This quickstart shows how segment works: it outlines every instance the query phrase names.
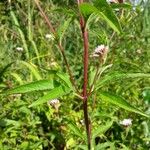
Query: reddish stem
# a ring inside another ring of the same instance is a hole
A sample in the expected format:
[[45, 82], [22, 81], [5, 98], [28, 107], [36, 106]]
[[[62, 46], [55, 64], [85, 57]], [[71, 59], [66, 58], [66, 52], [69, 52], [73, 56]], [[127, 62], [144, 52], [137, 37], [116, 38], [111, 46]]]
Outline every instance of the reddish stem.
[[[88, 98], [87, 88], [88, 84], [88, 58], [89, 60], [88, 55], [88, 48], [89, 50], [88, 42], [89, 44], [88, 39], [88, 32], [86, 28], [86, 24], [84, 19], [83, 16], [80, 16], [80, 27], [82, 32], [82, 36], [84, 45], [84, 54], [83, 58], [84, 68], [84, 76], [83, 91], [83, 105], [84, 117], [86, 129], [88, 144], [88, 150], [92, 149], [91, 148], [91, 132], [90, 123], [88, 115], [88, 104], [87, 106]], [[78, 2], [77, 0], [78, 4], [79, 6], [82, 2], [83, 4], [83, 0], [78, 0]]]

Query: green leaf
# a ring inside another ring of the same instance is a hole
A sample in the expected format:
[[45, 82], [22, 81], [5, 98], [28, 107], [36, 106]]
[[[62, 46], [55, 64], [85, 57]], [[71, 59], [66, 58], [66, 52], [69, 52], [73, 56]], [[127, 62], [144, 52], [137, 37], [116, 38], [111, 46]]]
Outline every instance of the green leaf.
[[89, 18], [90, 15], [94, 13], [98, 14], [97, 13], [99, 12], [97, 8], [94, 6], [88, 3], [84, 3], [80, 4], [79, 8], [81, 13], [86, 19]]
[[84, 150], [88, 150], [87, 145], [78, 145], [77, 148], [78, 149]]
[[117, 73], [119, 72], [111, 74], [110, 74], [106, 76], [103, 78], [101, 78], [99, 82], [97, 82], [96, 86], [96, 90], [97, 90], [108, 83], [118, 80], [128, 79], [143, 78], [150, 78], [150, 74], [140, 73]]
[[117, 17], [116, 16], [113, 11], [109, 4], [105, 1], [107, 0], [96, 0], [94, 3], [94, 4], [99, 11], [100, 11], [102, 15], [105, 20], [109, 25], [111, 27], [117, 32], [119, 33], [122, 32], [122, 29]]
[[112, 3], [110, 6], [114, 9], [124, 8], [125, 9], [132, 9], [132, 6], [130, 4], [124, 3]]
[[95, 13], [99, 15], [98, 16], [106, 21], [110, 27], [114, 29], [116, 32], [120, 33], [122, 30], [121, 26], [118, 20], [118, 19], [114, 13], [112, 9], [109, 5], [105, 0], [96, 0], [94, 4], [95, 5], [92, 5], [88, 3], [83, 3], [79, 6], [80, 10], [80, 11], [85, 18], [88, 18], [91, 14]]
[[68, 127], [72, 130], [74, 134], [84, 140], [86, 139], [86, 138], [81, 131], [77, 126], [75, 123], [71, 122], [69, 122], [68, 125]]
[[36, 91], [43, 90], [53, 89], [54, 88], [53, 81], [53, 80], [39, 80], [41, 81], [37, 81], [33, 82], [23, 85], [16, 87], [12, 89], [8, 90], [2, 93], [6, 94], [15, 94], [24, 93]]
[[103, 143], [96, 145], [95, 150], [105, 150], [109, 148], [109, 149], [114, 150], [116, 149], [114, 145], [114, 143], [108, 141], [108, 142]]
[[37, 100], [38, 101], [33, 102], [29, 107], [31, 107], [35, 106], [40, 105], [46, 102], [60, 97], [69, 93], [70, 92], [70, 88], [62, 86], [58, 86], [60, 87], [57, 87], [53, 89], [45, 95]]
[[67, 84], [65, 85], [69, 87], [72, 89], [73, 89], [72, 84], [70, 81], [70, 79], [68, 75], [68, 74], [57, 72], [56, 75]]
[[106, 101], [113, 104], [118, 106], [126, 110], [137, 113], [143, 116], [148, 117], [150, 117], [148, 115], [139, 110], [133, 106], [131, 105], [127, 102], [121, 97], [117, 96], [113, 94], [111, 94], [107, 92], [100, 92], [100, 98], [104, 101]]
[[96, 137], [102, 134], [103, 134], [112, 126], [113, 122], [112, 120], [110, 121], [108, 121], [104, 124], [106, 125], [101, 125], [93, 132], [92, 139], [94, 141]]

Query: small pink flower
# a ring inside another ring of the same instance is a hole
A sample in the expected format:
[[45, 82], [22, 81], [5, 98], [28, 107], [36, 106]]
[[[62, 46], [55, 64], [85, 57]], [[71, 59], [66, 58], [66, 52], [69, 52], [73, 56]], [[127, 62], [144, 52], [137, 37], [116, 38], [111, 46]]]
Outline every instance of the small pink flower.
[[108, 46], [102, 45], [98, 45], [100, 46], [96, 47], [92, 55], [94, 57], [99, 57], [101, 62], [104, 64], [106, 60], [108, 51], [109, 50]]

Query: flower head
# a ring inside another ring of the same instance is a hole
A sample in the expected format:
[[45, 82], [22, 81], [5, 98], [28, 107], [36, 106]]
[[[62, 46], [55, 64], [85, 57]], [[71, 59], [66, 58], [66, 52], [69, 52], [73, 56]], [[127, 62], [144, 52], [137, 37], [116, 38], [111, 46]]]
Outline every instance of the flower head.
[[81, 125], [85, 125], [84, 120], [82, 118], [80, 121]]
[[54, 40], [54, 36], [51, 34], [47, 34], [46, 33], [45, 38], [50, 40]]
[[58, 110], [58, 109], [60, 105], [60, 101], [58, 99], [55, 99], [48, 101], [48, 105], [49, 104], [57, 110]]
[[95, 48], [94, 53], [91, 55], [94, 57], [99, 57], [100, 58], [102, 63], [105, 63], [107, 57], [108, 49], [109, 49], [108, 46], [103, 45], [99, 45], [99, 46]]
[[23, 48], [21, 47], [16, 47], [16, 50], [20, 52], [24, 51], [23, 50]]
[[115, 0], [107, 0], [108, 3], [117, 3], [119, 1]]
[[125, 119], [121, 121], [120, 120], [120, 124], [127, 127], [128, 126], [132, 125], [132, 119], [128, 118], [130, 119]]

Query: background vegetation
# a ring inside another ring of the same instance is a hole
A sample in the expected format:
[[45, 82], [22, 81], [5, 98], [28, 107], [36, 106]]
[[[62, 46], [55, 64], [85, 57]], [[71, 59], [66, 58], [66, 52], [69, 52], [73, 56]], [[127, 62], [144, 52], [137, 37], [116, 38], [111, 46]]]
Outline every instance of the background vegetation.
[[[53, 35], [49, 30], [33, 0], [12, 0], [10, 4], [9, 1], [0, 0], [0, 30], [1, 34], [0, 39], [0, 89], [2, 93], [17, 86], [26, 84], [37, 80], [48, 79], [53, 83], [49, 85], [57, 86], [59, 83], [64, 84], [57, 72], [66, 74], [64, 63]], [[44, 92], [39, 92], [35, 91], [30, 93], [24, 94], [1, 95], [0, 110], [0, 149], [5, 150], [24, 150], [75, 149], [86, 149], [86, 135], [84, 127], [82, 107], [82, 102], [77, 96], [70, 93], [64, 96], [58, 97], [59, 103], [57, 107], [47, 102], [35, 107], [28, 107], [36, 100], [47, 92], [46, 88]], [[89, 39], [90, 55], [98, 45], [104, 44], [109, 46], [109, 51], [107, 60], [104, 66], [105, 70], [101, 78], [102, 82], [108, 75], [108, 77], [117, 72], [128, 73], [137, 73], [150, 74], [150, 1], [141, 1], [136, 5], [122, 10], [122, 12], [115, 10], [114, 11], [118, 17], [124, 32], [120, 34], [115, 33], [104, 21], [97, 20], [97, 16], [92, 16], [89, 21]], [[111, 104], [106, 101], [102, 101], [98, 92], [92, 95], [88, 102], [90, 118], [92, 123], [92, 132], [95, 136], [92, 142], [96, 145], [96, 149], [107, 149], [114, 150], [119, 149], [146, 150], [150, 149], [150, 120], [143, 116], [122, 109]], [[82, 58], [83, 52], [83, 47], [76, 2], [72, 0], [42, 0], [41, 5], [46, 13], [49, 17], [53, 25], [60, 33], [65, 53], [76, 81], [78, 89], [82, 89], [83, 81], [83, 62]], [[119, 80], [113, 80], [103, 84], [101, 82], [101, 90], [110, 92], [125, 98], [126, 101], [147, 114], [150, 114], [150, 78], [141, 78], [123, 79], [123, 77]], [[89, 83], [92, 82], [94, 75], [97, 62], [90, 57], [89, 78]], [[126, 118], [132, 118], [132, 125], [126, 127], [120, 124], [120, 121]]]

